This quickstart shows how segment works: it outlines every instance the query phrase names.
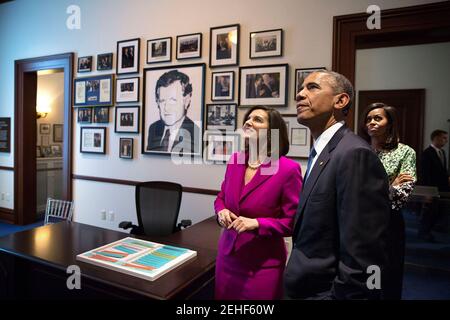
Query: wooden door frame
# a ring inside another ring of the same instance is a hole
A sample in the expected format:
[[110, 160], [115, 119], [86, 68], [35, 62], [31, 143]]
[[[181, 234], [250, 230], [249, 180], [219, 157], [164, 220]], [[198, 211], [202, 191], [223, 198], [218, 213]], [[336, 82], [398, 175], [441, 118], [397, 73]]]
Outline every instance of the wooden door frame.
[[[353, 14], [333, 17], [333, 40], [332, 69], [344, 75], [354, 84], [355, 80], [356, 56], [356, 50], [361, 49], [387, 47], [403, 45], [409, 45], [429, 43], [446, 42], [450, 41], [450, 1], [386, 10], [381, 10], [381, 29], [369, 30], [366, 25], [366, 21], [370, 15], [366, 13]], [[355, 108], [351, 108], [347, 120], [347, 124], [350, 128], [354, 128], [355, 122]]]
[[[74, 53], [65, 53], [61, 54], [15, 61], [15, 102], [14, 127], [14, 223], [22, 225], [34, 222], [36, 218], [36, 129], [36, 101], [37, 71], [51, 69], [64, 69], [64, 100], [63, 153], [63, 174], [62, 195], [65, 200], [72, 200], [72, 194], [72, 97], [73, 67]], [[27, 86], [34, 89], [25, 93]]]

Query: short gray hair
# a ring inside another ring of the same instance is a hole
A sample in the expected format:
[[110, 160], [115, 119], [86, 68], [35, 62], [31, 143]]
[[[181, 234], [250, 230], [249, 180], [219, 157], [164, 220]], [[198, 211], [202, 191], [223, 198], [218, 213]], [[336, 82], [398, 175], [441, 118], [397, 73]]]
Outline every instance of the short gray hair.
[[335, 94], [346, 93], [350, 98], [349, 102], [348, 103], [342, 111], [344, 115], [347, 115], [349, 111], [353, 104], [354, 98], [354, 90], [353, 86], [349, 80], [343, 75], [339, 73], [333, 71], [323, 70], [318, 70], [314, 72], [325, 74], [329, 76], [333, 79], [333, 83], [329, 83], [332, 85]]

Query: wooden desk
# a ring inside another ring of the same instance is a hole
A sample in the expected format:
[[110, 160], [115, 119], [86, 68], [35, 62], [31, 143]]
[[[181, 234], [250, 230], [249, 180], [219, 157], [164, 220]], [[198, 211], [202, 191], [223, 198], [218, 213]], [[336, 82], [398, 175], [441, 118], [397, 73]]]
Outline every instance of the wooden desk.
[[[73, 222], [63, 222], [9, 235], [0, 239], [0, 298], [47, 298], [66, 299], [117, 298], [134, 299], [138, 298], [165, 299], [186, 299], [200, 297], [204, 298], [202, 291], [211, 288], [214, 278], [214, 274], [217, 242], [220, 235], [220, 228], [212, 217], [175, 234], [165, 237], [138, 237], [143, 239], [187, 248], [197, 251], [197, 257], [178, 267], [155, 281], [148, 281], [76, 260], [76, 255], [109, 243], [129, 236], [129, 234]], [[81, 270], [81, 290], [68, 290], [66, 283], [69, 274], [65, 272], [69, 265], [78, 265]]]

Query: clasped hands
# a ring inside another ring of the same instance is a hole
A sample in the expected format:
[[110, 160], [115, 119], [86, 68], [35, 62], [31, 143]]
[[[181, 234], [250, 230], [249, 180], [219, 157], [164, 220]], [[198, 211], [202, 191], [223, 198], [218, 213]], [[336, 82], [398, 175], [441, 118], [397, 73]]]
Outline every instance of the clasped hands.
[[411, 175], [404, 173], [400, 173], [395, 179], [392, 183], [392, 186], [397, 186], [407, 182], [414, 181], [414, 179]]
[[218, 212], [218, 220], [220, 225], [225, 228], [229, 229], [233, 228], [239, 233], [246, 231], [250, 231], [258, 228], [260, 223], [255, 219], [235, 215], [234, 213], [227, 209], [224, 209]]

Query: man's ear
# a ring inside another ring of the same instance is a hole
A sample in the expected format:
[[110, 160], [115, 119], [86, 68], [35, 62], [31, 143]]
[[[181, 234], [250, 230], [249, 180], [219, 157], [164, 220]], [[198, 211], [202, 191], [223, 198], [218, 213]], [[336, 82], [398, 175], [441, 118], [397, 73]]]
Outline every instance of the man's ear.
[[191, 101], [191, 99], [192, 93], [189, 94], [184, 97], [183, 98], [184, 106], [187, 111], [187, 108], [189, 108]]
[[334, 108], [341, 111], [343, 109], [347, 106], [350, 101], [350, 98], [348, 94], [346, 93], [339, 93], [341, 94], [336, 95], [335, 99]]

